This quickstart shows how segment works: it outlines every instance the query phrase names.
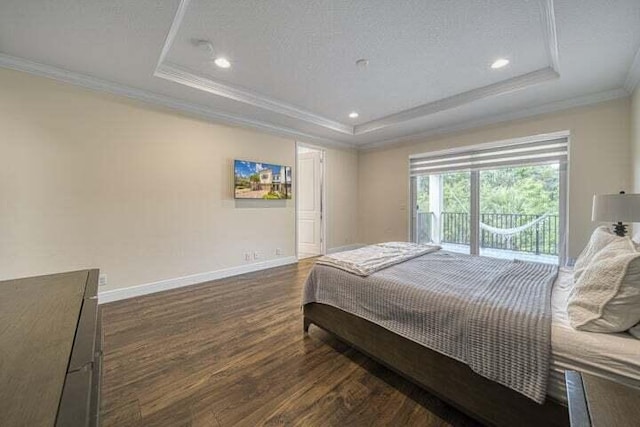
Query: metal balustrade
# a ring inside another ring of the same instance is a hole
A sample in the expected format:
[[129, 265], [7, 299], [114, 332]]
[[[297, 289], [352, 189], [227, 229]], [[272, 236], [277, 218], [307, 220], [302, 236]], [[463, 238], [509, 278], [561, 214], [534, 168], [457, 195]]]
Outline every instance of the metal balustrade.
[[[558, 245], [559, 215], [547, 215], [543, 219], [525, 230], [511, 235], [498, 234], [484, 229], [480, 229], [480, 248], [494, 249], [528, 253], [538, 255], [558, 255]], [[450, 212], [442, 212], [440, 216], [441, 223], [440, 228], [441, 237], [440, 241], [444, 243], [470, 245], [470, 219], [468, 213]], [[512, 229], [530, 223], [544, 215], [489, 213], [481, 213], [480, 222], [493, 227], [503, 229]], [[432, 226], [434, 219], [434, 213], [419, 211], [417, 215], [417, 239], [421, 244], [434, 241], [432, 234]]]

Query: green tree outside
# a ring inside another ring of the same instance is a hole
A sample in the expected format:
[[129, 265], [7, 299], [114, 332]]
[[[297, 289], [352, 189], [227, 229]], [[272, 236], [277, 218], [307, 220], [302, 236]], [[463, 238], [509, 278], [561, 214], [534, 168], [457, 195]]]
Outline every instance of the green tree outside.
[[[543, 215], [557, 216], [559, 212], [559, 173], [558, 164], [512, 167], [480, 171], [480, 206], [481, 222], [499, 228], [511, 228], [521, 226]], [[448, 214], [443, 221], [456, 221], [455, 226], [442, 225], [443, 241], [468, 243], [469, 235], [470, 187], [470, 172], [455, 172], [442, 174], [442, 211]], [[417, 203], [419, 212], [431, 212], [429, 204], [429, 176], [417, 177]], [[556, 218], [543, 224], [545, 252], [555, 253], [557, 246], [558, 227]], [[536, 246], [535, 227], [510, 239], [509, 244], [514, 243], [514, 250], [530, 250]], [[500, 246], [503, 238], [483, 229], [481, 239], [488, 244]]]
[[[558, 165], [540, 165], [524, 167], [514, 167], [480, 171], [480, 213], [523, 214], [527, 215], [558, 214], [559, 186]], [[443, 212], [469, 213], [470, 187], [469, 171], [442, 174], [443, 190]], [[422, 212], [430, 212], [429, 201], [429, 176], [417, 177], [417, 196], [418, 210]]]

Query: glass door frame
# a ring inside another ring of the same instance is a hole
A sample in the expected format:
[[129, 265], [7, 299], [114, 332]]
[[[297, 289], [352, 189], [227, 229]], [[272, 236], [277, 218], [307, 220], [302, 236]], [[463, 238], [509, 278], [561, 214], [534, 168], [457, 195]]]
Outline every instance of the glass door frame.
[[[559, 199], [558, 250], [558, 266], [565, 266], [567, 261], [567, 237], [568, 211], [567, 207], [568, 189], [567, 181], [568, 167], [568, 163], [559, 163], [558, 170], [559, 187], [558, 191]], [[475, 255], [480, 255], [480, 229], [479, 225], [480, 209], [480, 170], [470, 170], [470, 254]], [[417, 242], [418, 233], [417, 224], [418, 203], [417, 202], [417, 176], [409, 176], [410, 185], [409, 194], [411, 204], [411, 208], [409, 214], [409, 239], [413, 242]], [[511, 165], [516, 167], [519, 165]]]

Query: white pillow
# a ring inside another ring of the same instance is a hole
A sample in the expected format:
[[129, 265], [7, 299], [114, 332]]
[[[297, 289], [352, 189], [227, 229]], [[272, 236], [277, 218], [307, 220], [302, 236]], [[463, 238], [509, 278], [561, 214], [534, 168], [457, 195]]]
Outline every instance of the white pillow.
[[640, 322], [640, 253], [629, 238], [618, 238], [597, 252], [576, 282], [570, 294], [567, 309], [570, 322], [575, 329], [596, 332], [620, 332], [625, 331]]
[[619, 240], [624, 240], [625, 238], [617, 236], [611, 232], [607, 226], [600, 226], [594, 230], [588, 243], [576, 260], [574, 267], [574, 281], [577, 281], [583, 272], [588, 266], [597, 253], [610, 243]]

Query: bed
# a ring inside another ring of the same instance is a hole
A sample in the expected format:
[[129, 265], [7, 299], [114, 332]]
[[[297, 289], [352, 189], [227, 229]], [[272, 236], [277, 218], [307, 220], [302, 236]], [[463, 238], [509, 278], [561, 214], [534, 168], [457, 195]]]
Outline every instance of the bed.
[[[433, 348], [410, 335], [369, 314], [378, 309], [358, 302], [357, 307], [338, 304], [318, 291], [318, 280], [327, 283], [347, 282], [353, 288], [366, 287], [368, 292], [380, 292], [379, 300], [393, 298], [388, 289], [380, 285], [382, 278], [394, 277], [409, 269], [419, 270], [427, 260], [450, 257], [467, 262], [479, 262], [478, 257], [471, 257], [439, 251], [414, 258], [365, 277], [360, 277], [330, 266], [316, 264], [307, 282], [303, 304], [305, 332], [312, 323], [328, 331], [473, 417], [489, 425], [546, 425], [565, 426], [569, 424], [568, 413], [565, 404], [564, 369], [575, 369], [615, 379], [636, 387], [640, 387], [640, 360], [640, 341], [627, 334], [598, 334], [574, 331], [569, 325], [564, 308], [572, 280], [571, 272], [567, 270], [560, 271], [549, 286], [551, 292], [548, 296], [551, 350], [546, 365], [544, 386], [548, 397], [539, 400], [492, 380], [474, 370], [464, 361], [441, 348]], [[344, 287], [328, 286], [332, 293], [342, 293]], [[383, 320], [391, 316], [385, 315]]]
[[553, 286], [551, 305], [553, 317], [551, 334], [552, 338], [552, 355], [549, 376], [548, 396], [566, 404], [566, 391], [564, 377], [564, 370], [575, 370], [610, 379], [640, 389], [640, 340], [635, 338], [628, 333], [600, 333], [577, 331], [570, 326], [566, 309], [568, 296], [573, 284], [573, 273], [571, 269], [562, 268], [559, 272], [558, 277]]

